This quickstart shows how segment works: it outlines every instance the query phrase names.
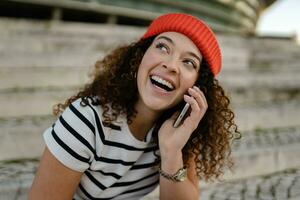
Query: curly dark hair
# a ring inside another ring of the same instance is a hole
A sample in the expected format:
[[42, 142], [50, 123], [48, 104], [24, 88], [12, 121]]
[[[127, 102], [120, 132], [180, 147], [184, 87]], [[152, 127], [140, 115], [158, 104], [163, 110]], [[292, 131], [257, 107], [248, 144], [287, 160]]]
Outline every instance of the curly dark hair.
[[[183, 149], [183, 161], [187, 166], [189, 158], [194, 158], [198, 177], [207, 181], [208, 180], [218, 179], [223, 174], [226, 167], [231, 168], [233, 163], [230, 157], [231, 149], [230, 144], [232, 139], [241, 137], [234, 120], [234, 113], [229, 107], [230, 101], [218, 81], [211, 72], [207, 62], [203, 60], [200, 67], [199, 76], [196, 82], [204, 94], [207, 99], [208, 104], [208, 108], [203, 118]], [[81, 98], [81, 105], [85, 107], [88, 103], [88, 99], [92, 99], [92, 104], [97, 105], [101, 105], [103, 109], [103, 117], [104, 123], [109, 124], [116, 120], [120, 114], [126, 114], [128, 123], [132, 123], [137, 111], [133, 108], [138, 99], [138, 93], [136, 80], [135, 76], [143, 56], [146, 51], [151, 44], [154, 37], [142, 40], [123, 46], [117, 48], [101, 60], [97, 61], [91, 77], [91, 82], [85, 85], [85, 87], [75, 95], [70, 97], [63, 103], [56, 104], [53, 109], [53, 114], [58, 115], [75, 100]], [[158, 145], [158, 138], [157, 134], [159, 129], [162, 124], [174, 111], [179, 110], [184, 102], [183, 101], [176, 106], [168, 110], [160, 117], [155, 126], [153, 136]], [[98, 97], [95, 101], [93, 97]]]

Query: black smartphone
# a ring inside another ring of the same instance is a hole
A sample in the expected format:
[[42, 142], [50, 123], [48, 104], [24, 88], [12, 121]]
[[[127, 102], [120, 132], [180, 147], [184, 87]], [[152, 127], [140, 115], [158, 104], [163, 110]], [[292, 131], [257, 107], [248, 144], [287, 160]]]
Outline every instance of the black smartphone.
[[186, 117], [189, 109], [190, 108], [190, 104], [188, 103], [187, 102], [176, 119], [173, 125], [174, 128], [177, 128], [182, 122]]

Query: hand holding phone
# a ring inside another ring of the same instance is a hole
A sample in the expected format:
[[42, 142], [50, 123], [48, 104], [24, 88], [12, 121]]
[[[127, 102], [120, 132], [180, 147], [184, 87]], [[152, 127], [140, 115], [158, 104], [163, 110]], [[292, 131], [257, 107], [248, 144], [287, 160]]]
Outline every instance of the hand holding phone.
[[186, 103], [184, 107], [176, 119], [173, 125], [174, 128], [176, 128], [181, 124], [183, 120], [186, 116], [188, 109], [189, 111], [190, 105], [189, 103]]

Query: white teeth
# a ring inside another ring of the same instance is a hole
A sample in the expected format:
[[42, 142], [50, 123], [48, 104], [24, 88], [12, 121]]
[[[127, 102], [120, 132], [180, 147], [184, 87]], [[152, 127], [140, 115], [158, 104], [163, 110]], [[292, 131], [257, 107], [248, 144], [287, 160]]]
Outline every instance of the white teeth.
[[159, 77], [154, 75], [154, 76], [151, 77], [152, 79], [166, 86], [171, 89], [173, 89], [174, 88], [172, 84], [169, 82]]

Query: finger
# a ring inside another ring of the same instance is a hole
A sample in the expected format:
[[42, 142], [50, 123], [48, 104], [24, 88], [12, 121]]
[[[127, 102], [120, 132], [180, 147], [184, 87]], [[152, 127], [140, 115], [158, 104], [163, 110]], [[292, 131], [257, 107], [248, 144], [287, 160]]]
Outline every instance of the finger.
[[187, 95], [184, 95], [184, 100], [191, 105], [191, 111], [190, 115], [186, 118], [183, 124], [185, 129], [190, 130], [191, 128], [192, 132], [198, 125], [203, 115], [198, 103], [195, 98], [192, 97]]
[[188, 91], [188, 92], [191, 96], [195, 98], [198, 103], [200, 107], [206, 108], [207, 107], [207, 103], [205, 97], [204, 97], [200, 94], [202, 93], [193, 88], [189, 88]]
[[195, 86], [193, 86], [194, 89], [199, 92], [201, 96], [202, 96], [204, 101], [205, 101], [206, 106], [208, 106], [208, 104], [206, 98], [204, 94], [200, 89], [199, 87]]
[[200, 93], [200, 97], [201, 96], [205, 106], [206, 108], [208, 105], [206, 98], [204, 94], [199, 88], [200, 87], [194, 86], [193, 85], [193, 89], [198, 92], [199, 95]]
[[204, 115], [206, 111], [208, 106], [207, 103], [205, 96], [202, 91], [198, 88], [197, 87], [193, 87], [188, 90], [188, 93], [192, 96], [185, 95], [184, 97], [185, 101], [189, 103], [191, 106], [192, 110], [189, 117], [184, 121], [183, 128], [188, 129], [195, 130], [197, 127], [200, 121]]
[[191, 110], [192, 108], [191, 114], [194, 112], [198, 112], [200, 111], [200, 107], [198, 103], [195, 98], [188, 95], [184, 95], [184, 100], [191, 105]]

